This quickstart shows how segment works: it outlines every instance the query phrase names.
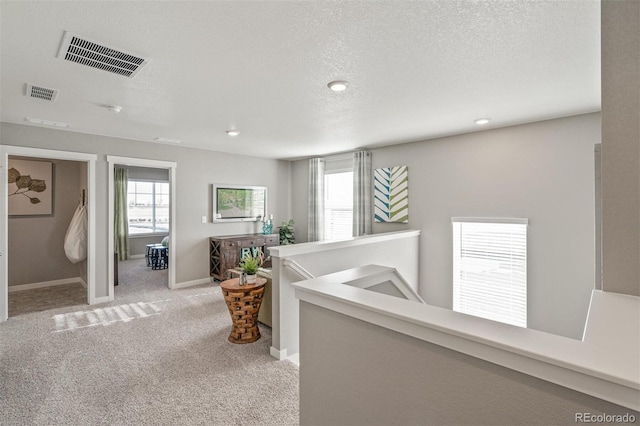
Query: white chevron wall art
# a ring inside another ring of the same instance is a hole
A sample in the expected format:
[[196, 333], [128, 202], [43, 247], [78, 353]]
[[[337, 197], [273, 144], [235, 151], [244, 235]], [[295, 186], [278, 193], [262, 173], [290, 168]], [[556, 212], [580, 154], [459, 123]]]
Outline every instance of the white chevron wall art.
[[374, 199], [375, 205], [374, 214], [375, 222], [385, 222], [408, 223], [408, 166], [396, 166], [396, 167], [377, 168], [374, 173]]

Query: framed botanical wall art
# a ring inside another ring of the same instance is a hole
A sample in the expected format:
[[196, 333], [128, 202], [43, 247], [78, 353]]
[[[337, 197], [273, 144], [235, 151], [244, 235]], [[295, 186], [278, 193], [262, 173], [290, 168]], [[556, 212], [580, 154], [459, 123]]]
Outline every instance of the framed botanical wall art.
[[376, 169], [374, 173], [374, 214], [375, 222], [385, 222], [408, 223], [408, 166], [396, 166]]
[[27, 160], [9, 159], [8, 182], [8, 212], [9, 216], [41, 216], [54, 215], [53, 189], [54, 167], [53, 162]]

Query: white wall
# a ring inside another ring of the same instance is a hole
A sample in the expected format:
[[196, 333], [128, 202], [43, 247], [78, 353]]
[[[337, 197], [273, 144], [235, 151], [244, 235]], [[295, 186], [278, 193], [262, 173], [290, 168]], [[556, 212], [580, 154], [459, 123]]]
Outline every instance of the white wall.
[[283, 265], [284, 259], [293, 260], [314, 276], [319, 276], [356, 267], [372, 264], [396, 268], [413, 290], [417, 289], [418, 275], [419, 231], [409, 231], [377, 236], [364, 236], [342, 241], [300, 244], [279, 246], [269, 250], [273, 260], [272, 317], [273, 336], [272, 341], [272, 355], [276, 350], [280, 359], [297, 354], [299, 350], [299, 333], [298, 304], [292, 283], [300, 281], [301, 277]]
[[[177, 162], [177, 196], [176, 282], [180, 283], [209, 278], [208, 236], [260, 232], [256, 223], [211, 224], [211, 194], [210, 185], [217, 182], [260, 185], [267, 186], [269, 191], [269, 210], [274, 214], [276, 222], [290, 216], [289, 199], [290, 166], [288, 162], [172, 146], [21, 125], [0, 123], [0, 139], [3, 145], [10, 145], [62, 150], [97, 154], [96, 171], [96, 211], [97, 233], [96, 297], [107, 297], [107, 214], [107, 166], [106, 155], [152, 159]], [[202, 225], [201, 218], [205, 214], [210, 222]]]
[[[600, 113], [572, 117], [419, 142], [372, 149], [373, 168], [401, 165], [409, 166], [409, 224], [374, 224], [374, 233], [408, 229], [422, 229], [420, 245], [420, 294], [429, 304], [447, 308], [452, 307], [452, 242], [451, 217], [509, 217], [528, 218], [528, 322], [530, 328], [581, 339], [590, 295], [594, 285], [594, 145], [600, 142]], [[297, 225], [295, 234], [306, 237], [308, 172], [306, 159], [293, 164], [293, 217]]]

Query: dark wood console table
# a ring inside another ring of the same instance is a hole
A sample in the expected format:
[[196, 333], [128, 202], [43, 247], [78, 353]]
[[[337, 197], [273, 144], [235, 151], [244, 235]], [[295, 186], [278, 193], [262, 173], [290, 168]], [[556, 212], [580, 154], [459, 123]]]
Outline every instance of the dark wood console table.
[[228, 236], [210, 237], [210, 276], [222, 282], [227, 279], [227, 271], [236, 268], [241, 260], [240, 253], [243, 248], [251, 248], [256, 247], [261, 248], [265, 256], [266, 261], [263, 267], [270, 268], [270, 259], [267, 248], [279, 245], [279, 234], [244, 234], [242, 235], [234, 235]]

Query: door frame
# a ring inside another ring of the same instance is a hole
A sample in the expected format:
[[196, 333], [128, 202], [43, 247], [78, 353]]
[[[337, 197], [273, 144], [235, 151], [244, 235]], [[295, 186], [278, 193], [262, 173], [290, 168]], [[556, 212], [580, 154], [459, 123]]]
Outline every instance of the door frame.
[[169, 173], [170, 198], [169, 215], [169, 259], [168, 286], [171, 290], [175, 287], [176, 243], [175, 233], [176, 213], [176, 193], [175, 189], [176, 185], [176, 173], [177, 163], [173, 162], [130, 157], [113, 156], [107, 155], [108, 169], [108, 248], [109, 258], [108, 277], [109, 286], [108, 295], [110, 301], [114, 300], [114, 219], [114, 171], [116, 165], [168, 169]]
[[8, 188], [6, 184], [8, 177], [8, 162], [9, 156], [21, 156], [35, 158], [87, 162], [87, 210], [88, 214], [87, 257], [87, 301], [90, 305], [100, 302], [95, 297], [96, 275], [96, 215], [95, 211], [96, 201], [95, 197], [96, 179], [96, 166], [97, 156], [96, 154], [4, 145], [0, 145], [0, 180], [5, 183], [0, 185], [0, 323], [8, 320], [8, 193]]

